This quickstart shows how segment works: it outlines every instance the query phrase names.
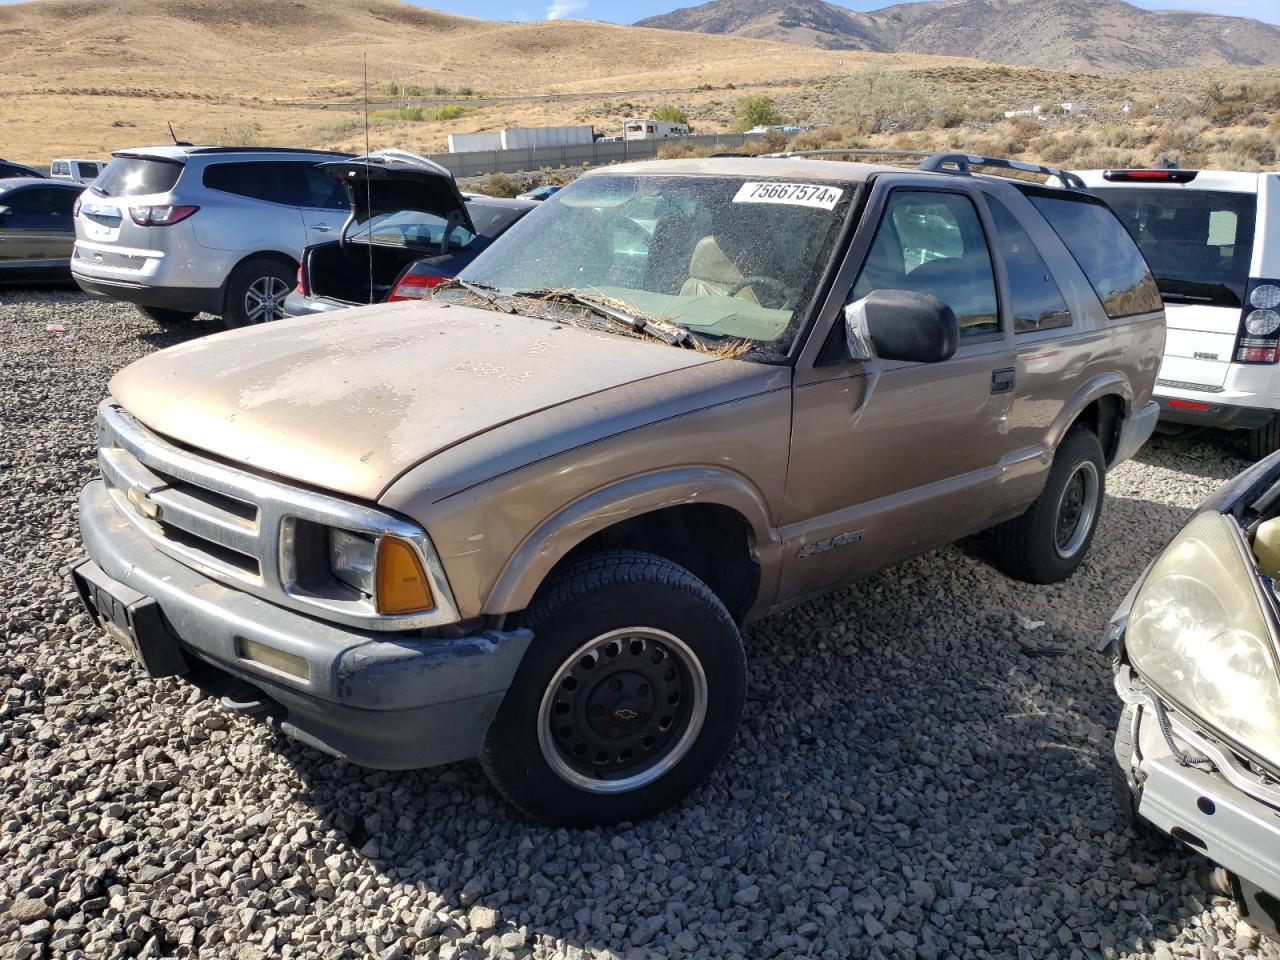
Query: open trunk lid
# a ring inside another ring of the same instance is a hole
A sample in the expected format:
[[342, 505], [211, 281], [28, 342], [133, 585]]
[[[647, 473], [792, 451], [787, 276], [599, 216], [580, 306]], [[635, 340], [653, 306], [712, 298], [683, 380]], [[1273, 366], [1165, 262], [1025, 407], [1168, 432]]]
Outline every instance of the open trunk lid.
[[352, 213], [347, 229], [381, 215], [409, 210], [430, 214], [458, 224], [470, 232], [475, 232], [464, 199], [448, 169], [424, 157], [400, 149], [373, 152], [367, 156], [328, 162], [319, 165], [321, 170], [341, 181], [345, 187]]

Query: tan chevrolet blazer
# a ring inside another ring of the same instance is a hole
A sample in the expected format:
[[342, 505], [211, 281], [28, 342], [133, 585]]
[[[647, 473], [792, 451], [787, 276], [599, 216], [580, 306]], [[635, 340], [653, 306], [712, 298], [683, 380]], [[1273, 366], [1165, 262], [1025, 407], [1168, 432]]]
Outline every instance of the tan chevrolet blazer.
[[79, 507], [87, 555], [74, 574], [87, 607], [152, 675], [183, 675], [308, 744], [373, 768], [413, 768], [477, 757], [500, 792], [527, 814], [551, 822], [598, 823], [643, 817], [676, 802], [700, 783], [728, 750], [743, 707], [746, 666], [739, 625], [914, 555], [992, 527], [998, 564], [1011, 576], [1044, 584], [1068, 577], [1084, 559], [1102, 512], [1105, 470], [1131, 456], [1152, 433], [1158, 410], [1150, 399], [1164, 341], [1163, 305], [1143, 258], [1114, 214], [1084, 191], [974, 173], [983, 158], [948, 155], [913, 169], [796, 158], [665, 160], [592, 171], [547, 201], [427, 301], [382, 305], [234, 331], [150, 355], [115, 376], [100, 410], [100, 477], [84, 489]]

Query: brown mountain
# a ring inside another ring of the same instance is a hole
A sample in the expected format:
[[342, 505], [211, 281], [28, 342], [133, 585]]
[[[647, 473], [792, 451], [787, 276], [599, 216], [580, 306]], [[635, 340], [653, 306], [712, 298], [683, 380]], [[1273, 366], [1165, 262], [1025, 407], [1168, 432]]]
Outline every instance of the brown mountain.
[[1181, 67], [1234, 66], [1280, 64], [1280, 28], [1251, 19], [1192, 12], [1145, 10], [1119, 0], [935, 0], [931, 2], [901, 3], [863, 14], [822, 0], [715, 0], [639, 21], [637, 26], [784, 41], [823, 48], [879, 52], [904, 52], [975, 57], [1004, 63], [1073, 70], [1128, 71]]

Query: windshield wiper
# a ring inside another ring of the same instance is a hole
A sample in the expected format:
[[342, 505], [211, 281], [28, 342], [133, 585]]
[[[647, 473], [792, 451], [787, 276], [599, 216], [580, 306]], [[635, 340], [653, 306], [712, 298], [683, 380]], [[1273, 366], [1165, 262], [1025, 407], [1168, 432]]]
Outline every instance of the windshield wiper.
[[465, 280], [454, 276], [441, 287], [457, 286], [461, 287], [500, 311], [510, 314], [519, 313], [514, 306], [500, 296], [496, 288], [486, 284]]
[[513, 296], [526, 297], [534, 299], [562, 301], [580, 306], [603, 318], [608, 319], [673, 346], [693, 346], [693, 338], [689, 330], [670, 321], [656, 320], [634, 315], [576, 291], [567, 289], [541, 289], [516, 292]]

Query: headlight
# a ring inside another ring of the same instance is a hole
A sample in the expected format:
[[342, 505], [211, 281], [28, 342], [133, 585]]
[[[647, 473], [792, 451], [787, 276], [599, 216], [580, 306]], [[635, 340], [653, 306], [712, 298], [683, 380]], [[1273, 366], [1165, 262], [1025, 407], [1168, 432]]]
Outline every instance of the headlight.
[[1154, 565], [1135, 600], [1127, 627], [1125, 644], [1131, 663], [1142, 675], [1199, 718], [1258, 755], [1280, 766], [1280, 685], [1265, 614], [1253, 588], [1253, 576], [1230, 520], [1213, 511], [1196, 515]]
[[379, 614], [396, 615], [426, 612], [433, 609], [435, 604], [428, 580], [415, 548], [411, 543], [397, 537], [383, 536], [376, 539], [367, 535], [331, 528], [329, 532], [329, 557], [330, 569], [334, 577], [372, 598]]
[[370, 537], [331, 527], [329, 534], [330, 569], [336, 578], [369, 596], [374, 594], [375, 541]]

